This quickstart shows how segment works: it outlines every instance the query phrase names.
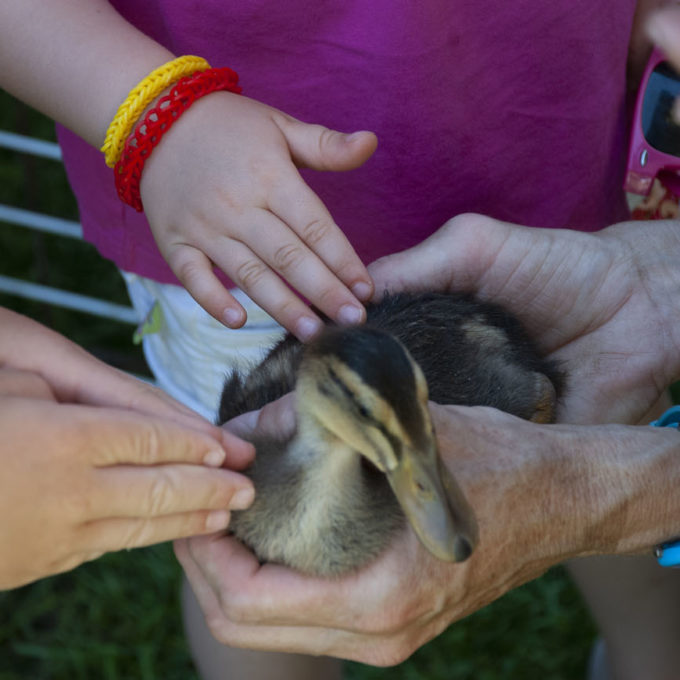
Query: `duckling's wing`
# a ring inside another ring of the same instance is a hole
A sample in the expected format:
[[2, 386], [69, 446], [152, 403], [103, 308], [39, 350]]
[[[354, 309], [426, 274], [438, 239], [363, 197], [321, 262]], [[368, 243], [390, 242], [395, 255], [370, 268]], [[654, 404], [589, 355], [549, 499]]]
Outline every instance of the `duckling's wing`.
[[386, 295], [381, 302], [368, 308], [368, 323], [393, 335], [402, 342], [422, 369], [428, 383], [430, 399], [438, 403], [492, 406], [523, 418], [547, 421], [552, 418], [555, 403], [562, 389], [563, 377], [556, 362], [545, 360], [516, 317], [499, 306], [476, 300], [471, 295], [431, 293], [409, 294]]

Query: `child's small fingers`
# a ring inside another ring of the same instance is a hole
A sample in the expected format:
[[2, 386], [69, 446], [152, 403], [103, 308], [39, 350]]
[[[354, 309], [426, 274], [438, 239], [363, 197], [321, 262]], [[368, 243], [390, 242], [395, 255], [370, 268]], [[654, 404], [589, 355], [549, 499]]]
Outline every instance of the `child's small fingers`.
[[299, 237], [352, 292], [361, 301], [368, 301], [373, 291], [372, 280], [366, 268], [322, 202], [298, 174], [292, 177], [291, 181], [281, 184], [270, 198], [270, 205], [273, 212], [296, 233]]
[[186, 245], [178, 247], [168, 254], [167, 260], [173, 272], [199, 305], [220, 322], [231, 328], [240, 328], [246, 321], [247, 315], [244, 309], [219, 280], [213, 271], [211, 261], [207, 255], [196, 248]]
[[259, 257], [246, 245], [237, 241], [231, 241], [228, 249], [215, 254], [215, 262], [220, 269], [229, 275], [236, 285], [278, 322], [302, 341], [308, 340], [319, 332], [323, 324], [313, 311], [286, 285], [270, 266]]
[[[322, 312], [335, 321], [346, 324], [361, 323], [365, 318], [365, 311], [363, 306], [346, 286], [327, 266], [294, 232], [291, 228], [268, 210], [259, 210], [249, 215], [250, 228], [247, 234], [247, 244], [256, 257], [240, 261], [236, 268], [239, 278], [238, 285], [243, 285], [246, 292], [255, 288], [254, 282], [266, 280], [266, 265], [276, 272], [296, 290]], [[233, 247], [230, 251], [233, 260]], [[267, 309], [267, 305], [259, 303]]]

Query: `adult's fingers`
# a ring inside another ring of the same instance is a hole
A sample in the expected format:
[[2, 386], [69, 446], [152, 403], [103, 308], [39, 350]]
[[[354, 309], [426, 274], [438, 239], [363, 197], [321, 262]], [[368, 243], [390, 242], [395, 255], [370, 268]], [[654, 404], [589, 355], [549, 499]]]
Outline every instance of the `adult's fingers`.
[[[337, 626], [331, 614], [331, 624], [327, 626], [321, 618], [308, 621], [308, 625], [300, 625], [286, 615], [279, 623], [261, 620], [250, 623], [240, 617], [240, 608], [234, 601], [231, 593], [216, 589], [206, 577], [204, 568], [194, 560], [190, 546], [197, 543], [223, 543], [225, 539], [219, 536], [206, 536], [174, 542], [175, 552], [186, 573], [192, 588], [214, 636], [224, 643], [233, 646], [274, 651], [283, 651], [332, 656], [378, 665], [393, 665], [407, 658], [416, 648], [441, 631], [445, 624], [437, 614], [426, 620], [393, 632], [366, 632], [354, 630], [344, 625]], [[371, 604], [365, 601], [359, 613], [353, 616], [353, 621], [358, 621], [370, 611]], [[273, 593], [262, 592], [262, 599], [271, 599], [278, 603], [281, 589], [277, 587]], [[344, 601], [333, 608], [334, 615], [341, 614], [346, 606]]]
[[[99, 467], [126, 464], [149, 466], [170, 463], [203, 464], [218, 467], [224, 462], [226, 454], [220, 440], [199, 431], [181, 426], [171, 421], [147, 416], [124, 410], [71, 406], [72, 412], [77, 420], [71, 423], [74, 438], [78, 441], [87, 441], [88, 447], [81, 447], [82, 452], [94, 466]], [[244, 446], [252, 447], [244, 442]]]
[[55, 396], [48, 382], [39, 375], [33, 372], [8, 368], [0, 369], [0, 396], [6, 396], [30, 398], [42, 399], [51, 401], [55, 401]]
[[178, 539], [212, 533], [226, 529], [231, 515], [227, 510], [216, 510], [214, 511], [197, 511], [144, 519], [132, 518], [116, 518], [94, 521], [81, 528], [80, 541], [87, 548], [101, 553], [147, 546]]
[[490, 266], [507, 235], [507, 225], [482, 215], [457, 215], [431, 236], [419, 244], [407, 250], [381, 258], [369, 265], [368, 269], [374, 281], [375, 288], [374, 299], [380, 300], [385, 291], [476, 291], [481, 284], [482, 275]]
[[147, 467], [121, 465], [95, 470], [93, 483], [96, 487], [96, 496], [90, 499], [92, 520], [117, 517], [150, 518], [202, 510], [246, 509], [255, 497], [251, 481], [236, 472], [195, 465], [166, 464]]
[[[194, 595], [198, 601], [212, 633], [221, 642], [233, 646], [272, 651], [303, 652], [308, 654], [327, 655], [337, 634], [336, 630], [325, 631], [320, 627], [248, 625], [231, 621], [228, 615], [230, 607], [229, 595], [216, 588], [207, 580], [203, 569], [191, 556], [190, 543], [197, 539], [174, 541], [175, 555], [185, 571]], [[224, 541], [223, 535], [215, 534], [202, 537], [208, 543]], [[326, 642], [322, 641], [328, 633], [333, 637]]]
[[[188, 542], [189, 553], [215, 591], [219, 593], [230, 619], [238, 624], [316, 626], [335, 628], [353, 632], [383, 634], [396, 632], [413, 620], [431, 616], [430, 602], [413, 601], [416, 585], [412, 580], [416, 574], [410, 570], [424, 554], [413, 532], [408, 532], [395, 546], [368, 567], [339, 579], [325, 579], [306, 576], [277, 565], [260, 565], [254, 556], [235, 539], [196, 538]], [[394, 597], [403, 588], [407, 589], [409, 597]], [[418, 567], [416, 575], [422, 575], [424, 569]]]

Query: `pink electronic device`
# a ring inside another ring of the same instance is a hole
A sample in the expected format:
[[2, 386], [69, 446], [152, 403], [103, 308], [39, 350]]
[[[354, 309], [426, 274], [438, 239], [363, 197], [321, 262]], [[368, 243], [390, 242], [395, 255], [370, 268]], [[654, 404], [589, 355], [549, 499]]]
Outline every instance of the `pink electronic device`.
[[655, 48], [646, 67], [636, 102], [624, 189], [632, 193], [645, 195], [649, 193], [654, 179], [658, 176], [673, 193], [680, 195], [680, 126], [673, 116], [673, 105], [680, 95], [680, 76], [669, 63], [661, 51]]

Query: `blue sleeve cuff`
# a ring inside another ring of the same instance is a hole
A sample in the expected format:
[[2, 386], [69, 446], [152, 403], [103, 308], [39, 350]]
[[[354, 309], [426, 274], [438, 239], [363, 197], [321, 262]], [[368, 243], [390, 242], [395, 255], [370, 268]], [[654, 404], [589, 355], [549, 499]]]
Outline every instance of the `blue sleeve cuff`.
[[[654, 552], [659, 564], [664, 567], [680, 567], [680, 539], [663, 543], [655, 547]], [[650, 423], [651, 426], [660, 427], [673, 427], [680, 430], [680, 406], [674, 406], [669, 409], [657, 420]]]

